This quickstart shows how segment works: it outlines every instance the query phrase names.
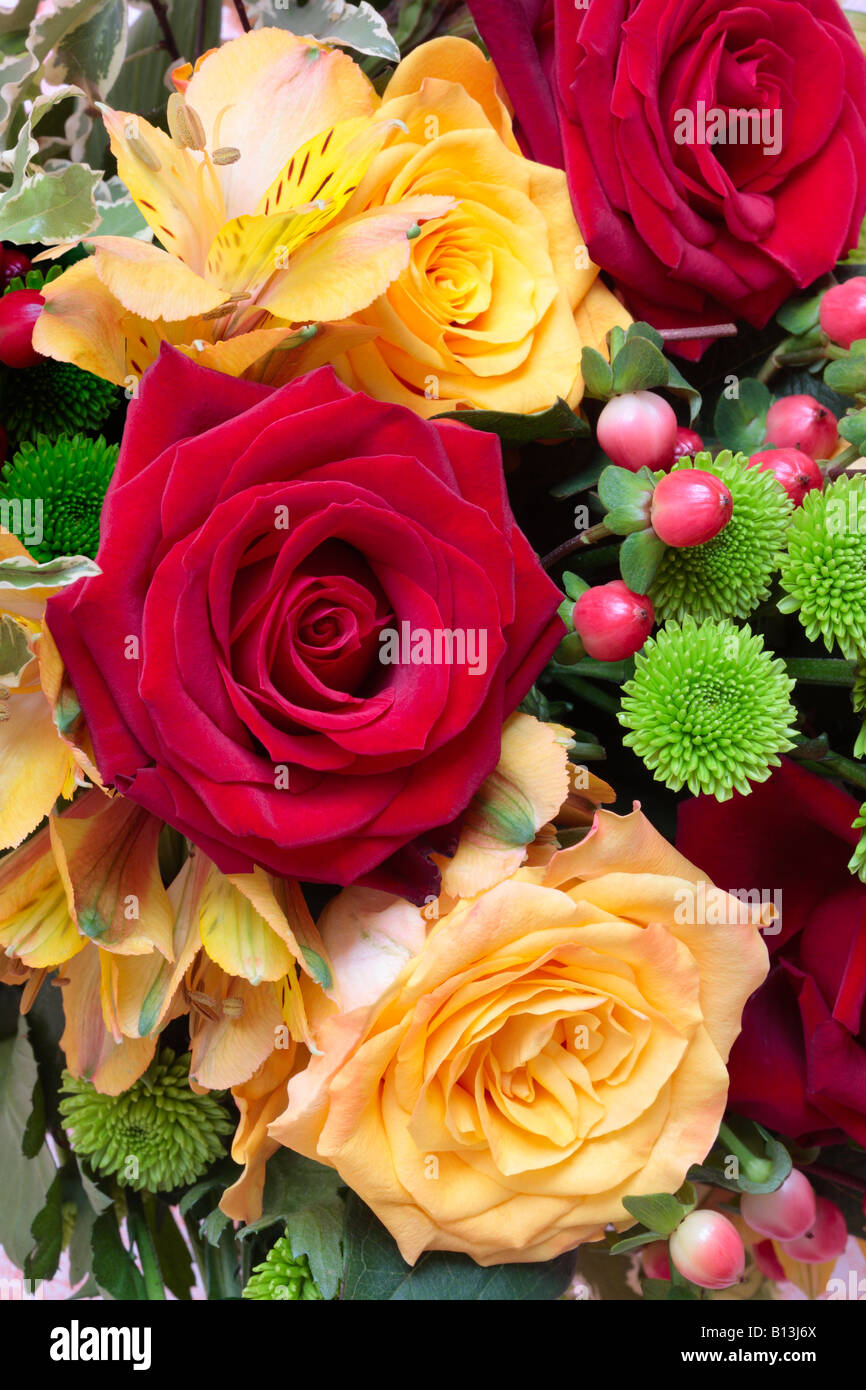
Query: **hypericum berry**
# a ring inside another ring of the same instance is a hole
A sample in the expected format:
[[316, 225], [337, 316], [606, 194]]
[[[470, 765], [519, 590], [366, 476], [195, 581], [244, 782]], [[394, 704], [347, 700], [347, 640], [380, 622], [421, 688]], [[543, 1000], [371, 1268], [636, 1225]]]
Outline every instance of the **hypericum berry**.
[[662, 397], [650, 391], [639, 391], [612, 398], [603, 408], [597, 424], [597, 436], [599, 445], [617, 465], [637, 473], [644, 466], [654, 469], [670, 467], [678, 427], [674, 410]]
[[822, 298], [820, 310], [820, 320], [821, 328], [830, 340], [847, 349], [856, 340], [866, 338], [866, 276], [856, 276], [827, 291]]
[[32, 261], [16, 247], [3, 247], [0, 262], [0, 292], [14, 279], [19, 277], [23, 278], [32, 268]]
[[845, 1249], [848, 1234], [845, 1219], [840, 1209], [826, 1198], [818, 1197], [816, 1203], [816, 1216], [812, 1227], [803, 1235], [793, 1240], [781, 1242], [783, 1252], [796, 1261], [807, 1263], [819, 1263], [837, 1258]]
[[729, 1287], [741, 1280], [745, 1267], [745, 1252], [742, 1239], [733, 1224], [719, 1212], [708, 1210], [696, 1210], [687, 1215], [670, 1238], [670, 1254], [672, 1262], [684, 1277], [703, 1288], [718, 1289]]
[[732, 514], [732, 499], [730, 491], [717, 475], [697, 469], [690, 469], [672, 472], [658, 482], [653, 492], [651, 506], [651, 524], [656, 534], [665, 544], [678, 548], [700, 545], [712, 539], [728, 524]]
[[807, 492], [824, 487], [824, 477], [813, 457], [796, 447], [762, 449], [749, 458], [749, 465], [772, 474], [783, 488], [795, 506], [800, 506]]
[[585, 590], [575, 604], [573, 616], [574, 627], [581, 639], [588, 655], [596, 660], [611, 661], [625, 659], [638, 651], [650, 633], [655, 620], [653, 605], [647, 596], [634, 594], [622, 581], [618, 580]]
[[817, 1212], [815, 1193], [807, 1177], [797, 1169], [793, 1169], [778, 1189], [770, 1193], [758, 1194], [747, 1193], [742, 1196], [740, 1204], [741, 1215], [751, 1229], [762, 1235], [781, 1240], [792, 1240], [803, 1236], [814, 1224]]
[[0, 298], [0, 362], [10, 368], [24, 368], [31, 367], [44, 360], [42, 355], [34, 350], [32, 340], [34, 326], [45, 300], [38, 292], [25, 289], [11, 292]]
[[704, 444], [700, 435], [690, 428], [680, 426], [677, 431], [670, 467], [682, 457], [694, 458], [695, 454], [704, 449]]
[[669, 1253], [667, 1243], [663, 1241], [658, 1241], [642, 1246], [640, 1252], [642, 1269], [645, 1276], [650, 1279], [671, 1280], [671, 1275]]
[[838, 430], [836, 417], [812, 395], [802, 394], [783, 397], [776, 401], [768, 412], [766, 424], [766, 441], [780, 448], [793, 448], [802, 451], [813, 459], [831, 457], [838, 443]]

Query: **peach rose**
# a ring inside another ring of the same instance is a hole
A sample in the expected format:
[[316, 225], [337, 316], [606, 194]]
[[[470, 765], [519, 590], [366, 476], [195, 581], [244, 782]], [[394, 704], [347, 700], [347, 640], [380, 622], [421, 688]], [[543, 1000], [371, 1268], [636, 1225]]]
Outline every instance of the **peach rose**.
[[408, 903], [371, 890], [347, 889], [327, 907], [321, 925], [343, 1006], [308, 991], [310, 1020], [318, 1054], [288, 1084], [288, 1108], [268, 1129], [279, 1142], [333, 1167], [389, 1228], [409, 1264], [429, 1249], [467, 1252], [481, 1265], [546, 1259], [633, 1223], [621, 1200], [626, 1196], [676, 1191], [692, 1164], [704, 1159], [716, 1136], [727, 1097], [726, 1061], [746, 1000], [767, 974], [767, 953], [756, 925], [743, 921], [743, 905], [731, 902], [730, 926], [687, 925], [681, 906], [701, 875], [652, 829], [637, 807], [624, 818], [600, 810], [584, 840], [468, 899], [442, 898], [434, 922]]
[[409, 264], [378, 299], [355, 315], [353, 322], [375, 329], [376, 338], [349, 350], [334, 363], [346, 383], [379, 399], [402, 404], [428, 417], [463, 406], [528, 413], [551, 407], [560, 396], [576, 407], [584, 391], [579, 369], [583, 345], [607, 353], [604, 336], [614, 324], [629, 325], [629, 315], [599, 279], [574, 216], [564, 173], [524, 159], [515, 141], [493, 66], [469, 41], [448, 36], [419, 46], [400, 64], [386, 89], [376, 118], [396, 123], [386, 147], [375, 157], [343, 215], [346, 219], [422, 195], [439, 193], [456, 201], [451, 211], [419, 228]]

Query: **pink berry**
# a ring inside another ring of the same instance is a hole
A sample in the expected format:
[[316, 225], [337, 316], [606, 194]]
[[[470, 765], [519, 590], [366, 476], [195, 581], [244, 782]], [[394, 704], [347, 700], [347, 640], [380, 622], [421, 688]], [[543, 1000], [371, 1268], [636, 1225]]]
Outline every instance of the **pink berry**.
[[671, 1276], [669, 1255], [667, 1243], [663, 1241], [657, 1241], [641, 1247], [641, 1261], [643, 1272], [647, 1278], [654, 1279], [670, 1280]]
[[778, 1189], [767, 1194], [744, 1194], [740, 1203], [741, 1215], [751, 1229], [762, 1235], [781, 1240], [792, 1240], [803, 1236], [812, 1226], [816, 1217], [816, 1198], [810, 1183], [802, 1172], [794, 1168]]
[[704, 449], [704, 444], [701, 436], [689, 428], [680, 426], [677, 431], [672, 457], [669, 466], [673, 466], [681, 457], [688, 457], [693, 459], [696, 454]]
[[807, 491], [824, 488], [824, 476], [814, 459], [809, 455], [795, 448], [763, 449], [750, 457], [749, 464], [763, 471], [771, 472], [795, 505], [800, 506]]
[[0, 362], [10, 368], [24, 368], [33, 366], [44, 360], [42, 355], [35, 351], [32, 344], [33, 328], [45, 301], [42, 295], [32, 289], [8, 292], [0, 298]]
[[651, 525], [657, 536], [667, 545], [679, 548], [700, 545], [715, 537], [729, 522], [732, 512], [732, 499], [730, 491], [718, 477], [703, 470], [685, 468], [674, 471], [659, 481], [652, 494], [651, 513]]
[[794, 395], [778, 399], [768, 412], [766, 426], [766, 442], [781, 448], [794, 448], [802, 451], [814, 459], [831, 457], [838, 443], [838, 431], [836, 419], [828, 409], [810, 395]]
[[687, 1215], [670, 1238], [670, 1254], [672, 1262], [684, 1277], [703, 1288], [718, 1289], [729, 1287], [742, 1279], [745, 1266], [745, 1251], [741, 1237], [731, 1222], [719, 1212], [708, 1210], [696, 1210]]
[[819, 1263], [837, 1258], [845, 1249], [848, 1233], [844, 1217], [840, 1209], [828, 1199], [818, 1196], [816, 1203], [816, 1216], [811, 1229], [798, 1238], [780, 1242], [783, 1252], [796, 1261], [807, 1263]]
[[654, 470], [669, 466], [678, 428], [675, 414], [671, 406], [660, 396], [648, 391], [638, 391], [612, 398], [603, 408], [597, 424], [597, 436], [599, 444], [615, 464], [635, 472], [646, 466]]
[[583, 591], [575, 605], [573, 616], [574, 626], [589, 656], [600, 661], [611, 661], [625, 659], [640, 649], [651, 631], [654, 621], [653, 605], [647, 596], [634, 594], [622, 581], [618, 580]]
[[866, 338], [866, 276], [856, 276], [827, 291], [822, 298], [820, 310], [820, 326], [829, 339], [847, 349], [855, 340]]

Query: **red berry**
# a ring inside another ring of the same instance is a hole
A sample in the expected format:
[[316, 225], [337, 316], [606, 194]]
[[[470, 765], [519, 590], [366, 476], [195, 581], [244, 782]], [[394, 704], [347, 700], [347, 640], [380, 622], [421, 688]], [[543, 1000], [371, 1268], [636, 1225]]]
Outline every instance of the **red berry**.
[[16, 277], [24, 277], [32, 268], [32, 261], [16, 247], [3, 247], [0, 259], [0, 292]]
[[718, 1289], [729, 1287], [742, 1279], [745, 1266], [745, 1251], [741, 1237], [731, 1222], [719, 1212], [704, 1209], [690, 1212], [676, 1229], [670, 1239], [670, 1254], [672, 1262], [684, 1277], [703, 1288]]
[[784, 489], [796, 507], [801, 505], [805, 494], [810, 490], [823, 488], [824, 476], [814, 459], [809, 455], [795, 448], [763, 449], [750, 457], [749, 464], [763, 471], [771, 472]]
[[778, 1189], [767, 1194], [744, 1194], [740, 1203], [741, 1215], [751, 1229], [762, 1235], [781, 1240], [791, 1240], [803, 1236], [812, 1226], [816, 1217], [816, 1198], [810, 1183], [802, 1172], [794, 1168]]
[[775, 402], [768, 412], [766, 426], [766, 442], [781, 448], [789, 447], [801, 450], [814, 459], [831, 457], [838, 443], [837, 422], [831, 411], [810, 395], [795, 395], [781, 398]]
[[585, 590], [575, 604], [573, 615], [574, 626], [589, 656], [600, 661], [620, 660], [631, 656], [641, 648], [652, 628], [654, 621], [654, 609], [649, 597], [635, 594], [620, 580]]
[[11, 368], [23, 368], [33, 366], [44, 360], [43, 356], [34, 350], [32, 342], [33, 328], [45, 301], [42, 295], [32, 289], [8, 292], [0, 298], [0, 362]]
[[816, 1217], [810, 1230], [798, 1238], [780, 1243], [784, 1253], [796, 1261], [807, 1263], [819, 1263], [837, 1258], [845, 1249], [848, 1233], [844, 1217], [840, 1209], [828, 1199], [818, 1196], [816, 1203]]
[[667, 1243], [663, 1241], [657, 1241], [641, 1247], [641, 1261], [643, 1272], [647, 1278], [654, 1279], [670, 1280], [671, 1276], [669, 1255]]
[[646, 466], [653, 469], [669, 467], [678, 427], [675, 414], [671, 406], [660, 396], [648, 391], [640, 391], [615, 397], [606, 404], [602, 411], [597, 424], [597, 436], [599, 444], [615, 464], [635, 472]]
[[822, 298], [820, 310], [820, 326], [829, 339], [845, 348], [849, 348], [852, 342], [866, 337], [866, 276], [856, 276], [827, 291]]
[[715, 537], [729, 522], [732, 512], [732, 499], [730, 491], [718, 477], [705, 471], [687, 468], [674, 471], [659, 481], [653, 492], [651, 507], [651, 525], [657, 536], [667, 545], [679, 548], [700, 545]]
[[673, 466], [681, 457], [688, 457], [693, 459], [695, 455], [703, 450], [704, 444], [701, 436], [689, 428], [680, 426], [677, 431], [672, 457], [669, 466]]

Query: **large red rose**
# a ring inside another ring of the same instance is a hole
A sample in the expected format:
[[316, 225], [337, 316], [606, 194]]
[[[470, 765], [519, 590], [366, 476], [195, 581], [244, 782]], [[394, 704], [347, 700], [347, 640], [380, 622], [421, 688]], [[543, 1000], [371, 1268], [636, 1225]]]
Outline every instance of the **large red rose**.
[[[555, 611], [560, 597], [514, 522], [505, 493], [498, 439], [454, 423], [425, 423], [412, 412], [349, 392], [326, 367], [276, 391], [208, 370], [166, 347], [131, 405], [118, 467], [106, 499], [97, 562], [103, 572], [51, 602], [48, 620], [89, 726], [99, 768], [106, 782], [182, 831], [230, 874], [260, 865], [277, 873], [345, 885], [359, 879], [422, 896], [435, 888], [435, 872], [420, 851], [434, 842], [429, 833], [453, 823], [498, 760], [502, 722], [525, 693], [564, 631]], [[402, 657], [424, 654], [424, 643], [395, 648], [387, 632], [404, 633], [424, 633], [440, 664], [408, 664]]]
[[860, 834], [850, 826], [860, 807], [846, 792], [784, 759], [781, 768], [744, 798], [738, 794], [724, 804], [704, 796], [680, 805], [677, 845], [682, 853], [706, 871], [709, 880], [726, 889], [781, 891], [781, 932], [764, 937], [773, 959], [769, 977], [745, 1007], [741, 1032], [730, 1057], [730, 1107], [794, 1139], [837, 1143], [849, 1137], [866, 1146], [866, 888], [846, 867]]
[[[634, 315], [661, 327], [708, 325], [736, 316], [761, 326], [789, 294], [826, 272], [857, 238], [866, 205], [866, 63], [836, 0], [583, 0], [469, 0], [469, 5], [514, 106], [524, 141], [534, 159], [566, 167], [575, 209], [592, 258], [616, 278]], [[767, 111], [767, 145], [678, 143], [689, 131], [677, 113]], [[694, 356], [706, 343], [687, 347]]]

